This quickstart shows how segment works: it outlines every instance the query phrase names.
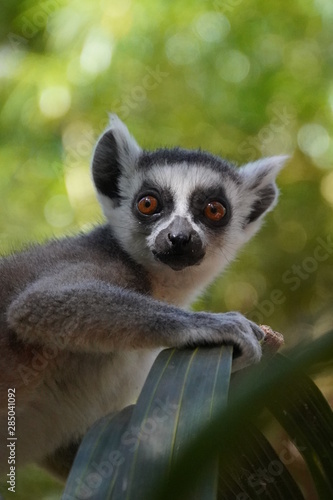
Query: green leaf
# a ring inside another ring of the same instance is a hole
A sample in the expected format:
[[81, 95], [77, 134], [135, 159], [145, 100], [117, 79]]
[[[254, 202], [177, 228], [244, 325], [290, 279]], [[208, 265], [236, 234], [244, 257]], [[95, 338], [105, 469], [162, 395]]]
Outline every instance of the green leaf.
[[265, 405], [272, 394], [278, 393], [282, 389], [289, 386], [297, 375], [304, 369], [312, 367], [317, 363], [330, 360], [333, 352], [333, 332], [330, 332], [302, 348], [298, 347], [288, 353], [292, 362], [286, 364], [281, 371], [280, 357], [272, 358], [269, 362], [269, 368], [263, 372], [263, 365], [261, 364], [246, 371], [246, 375], [233, 393], [231, 399], [228, 404], [228, 408], [213, 418], [209, 426], [202, 430], [197, 436], [182, 452], [180, 459], [173, 467], [168, 481], [161, 481], [160, 485], [152, 498], [160, 500], [177, 499], [182, 499], [186, 493], [187, 486], [191, 483], [192, 474], [193, 470], [199, 470], [201, 464], [210, 458], [211, 454], [218, 450], [220, 451], [221, 468], [228, 462], [229, 457], [235, 446], [239, 434], [244, 430], [244, 426], [250, 419], [254, 419]]
[[[218, 414], [226, 406], [231, 369], [232, 347], [223, 346], [214, 348], [198, 348], [194, 350], [166, 350], [161, 353], [152, 368], [139, 398], [129, 419], [129, 410], [103, 420], [89, 431], [81, 446], [66, 487], [64, 500], [75, 498], [78, 493], [77, 483], [87, 485], [93, 464], [98, 474], [102, 469], [100, 464], [105, 462], [110, 451], [116, 450], [123, 461], [117, 468], [114, 475], [100, 479], [96, 477], [96, 488], [91, 488], [90, 499], [108, 498], [146, 500], [151, 494], [161, 477], [167, 478], [169, 471], [182, 450], [214, 415]], [[190, 499], [215, 499], [217, 491], [217, 460], [216, 453], [201, 464], [202, 474], [194, 474], [188, 492]]]
[[[104, 419], [89, 431], [81, 446], [65, 491], [64, 500], [78, 498], [79, 487], [90, 488], [89, 499], [145, 500], [150, 499], [189, 499], [212, 500], [217, 498], [217, 454], [220, 460], [220, 482], [219, 489], [221, 498], [244, 500], [262, 498], [263, 491], [267, 499], [303, 498], [300, 490], [267, 440], [250, 425], [264, 406], [268, 406], [300, 447], [306, 449], [305, 458], [316, 482], [321, 500], [332, 497], [330, 472], [332, 468], [332, 412], [316, 387], [300, 371], [332, 356], [333, 337], [331, 332], [304, 349], [291, 351], [292, 362], [278, 356], [242, 372], [233, 378], [231, 397], [226, 407], [229, 386], [232, 352], [231, 347], [199, 348], [192, 350], [165, 350], [159, 355], [152, 368], [136, 405]], [[107, 474], [105, 462], [111, 458], [118, 460], [113, 465], [112, 473]]]
[[108, 498], [108, 491], [112, 490], [119, 468], [123, 465], [124, 459], [119, 450], [121, 439], [127, 426], [133, 411], [133, 406], [128, 406], [118, 413], [111, 414], [101, 419], [94, 424], [84, 438], [79, 449], [67, 481], [66, 488], [61, 500], [71, 500], [85, 498], [95, 499]]
[[[231, 348], [220, 347], [211, 349], [202, 349], [162, 352], [154, 365], [133, 413], [130, 425], [143, 431], [133, 455], [128, 454], [123, 475], [117, 479], [113, 498], [140, 499], [149, 498], [149, 494], [153, 489], [157, 478], [166, 477], [179, 452], [202, 427], [216, 410], [226, 405], [231, 365]], [[211, 458], [208, 462], [212, 465], [206, 468], [204, 478], [197, 488], [191, 488], [191, 498], [211, 499], [216, 498], [216, 462]]]

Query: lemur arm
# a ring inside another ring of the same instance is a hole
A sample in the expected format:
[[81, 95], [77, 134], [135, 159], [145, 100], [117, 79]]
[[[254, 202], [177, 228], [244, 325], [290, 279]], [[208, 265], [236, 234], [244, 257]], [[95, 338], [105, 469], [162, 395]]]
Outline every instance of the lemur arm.
[[261, 352], [259, 341], [264, 335], [261, 329], [238, 313], [215, 314], [202, 312], [196, 313], [186, 311], [156, 300], [146, 295], [110, 284], [94, 277], [75, 282], [56, 276], [44, 278], [28, 286], [10, 305], [7, 311], [7, 320], [10, 326], [24, 342], [53, 346], [73, 351], [96, 352], [109, 352], [120, 350], [143, 348], [176, 347], [205, 344], [227, 344], [235, 346], [235, 351], [244, 365], [260, 360]]

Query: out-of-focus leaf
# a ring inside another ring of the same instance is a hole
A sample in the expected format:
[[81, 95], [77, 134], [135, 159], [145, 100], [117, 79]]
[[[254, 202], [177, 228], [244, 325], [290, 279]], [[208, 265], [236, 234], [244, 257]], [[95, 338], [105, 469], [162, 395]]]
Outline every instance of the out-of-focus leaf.
[[219, 490], [219, 494], [218, 498], [222, 500], [233, 500], [237, 499], [242, 500], [253, 500], [265, 498], [271, 500], [283, 500], [287, 499], [300, 500], [304, 498], [300, 490], [283, 463], [263, 434], [252, 425], [245, 423], [242, 431], [235, 443], [227, 461], [223, 461], [223, 467], [220, 467]]
[[[314, 480], [321, 499], [333, 498], [333, 415], [332, 410], [323, 396], [311, 379], [300, 374], [286, 387], [279, 392], [278, 396], [269, 398], [267, 406], [292, 438], [306, 462]], [[280, 356], [281, 370], [288, 365], [289, 361]]]

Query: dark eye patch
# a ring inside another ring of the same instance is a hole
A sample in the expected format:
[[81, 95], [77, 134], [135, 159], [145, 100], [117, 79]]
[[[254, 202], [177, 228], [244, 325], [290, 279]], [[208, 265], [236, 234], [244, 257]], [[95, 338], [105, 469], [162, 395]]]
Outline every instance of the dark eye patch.
[[[143, 224], [148, 226], [153, 223], [159, 218], [171, 214], [174, 208], [174, 202], [172, 194], [170, 190], [166, 188], [162, 188], [153, 183], [148, 182], [144, 182], [139, 190], [136, 194], [133, 199], [132, 206], [132, 211], [136, 218]], [[137, 208], [137, 203], [146, 196], [152, 196], [158, 200], [158, 211], [154, 214], [148, 217], [139, 212]]]
[[[209, 227], [216, 228], [222, 228], [230, 221], [232, 213], [230, 204], [226, 196], [224, 189], [220, 187], [215, 188], [207, 189], [198, 189], [193, 192], [190, 199], [190, 209], [194, 217], [194, 220], [198, 221], [204, 224]], [[210, 202], [217, 202], [221, 203], [226, 210], [224, 217], [220, 220], [215, 222], [206, 218], [205, 213], [205, 209]]]

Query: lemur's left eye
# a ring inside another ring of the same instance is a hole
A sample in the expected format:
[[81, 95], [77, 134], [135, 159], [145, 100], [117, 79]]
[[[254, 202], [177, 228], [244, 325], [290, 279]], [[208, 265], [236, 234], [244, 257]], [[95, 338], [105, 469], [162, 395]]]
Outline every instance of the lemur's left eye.
[[158, 201], [155, 197], [151, 195], [147, 195], [140, 199], [137, 204], [137, 207], [140, 213], [144, 215], [153, 215], [158, 209], [158, 205], [159, 205]]
[[204, 209], [204, 214], [206, 218], [213, 222], [218, 222], [224, 217], [226, 213], [226, 209], [223, 204], [217, 201], [212, 201], [208, 203]]

